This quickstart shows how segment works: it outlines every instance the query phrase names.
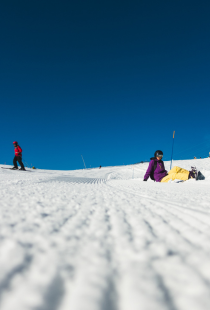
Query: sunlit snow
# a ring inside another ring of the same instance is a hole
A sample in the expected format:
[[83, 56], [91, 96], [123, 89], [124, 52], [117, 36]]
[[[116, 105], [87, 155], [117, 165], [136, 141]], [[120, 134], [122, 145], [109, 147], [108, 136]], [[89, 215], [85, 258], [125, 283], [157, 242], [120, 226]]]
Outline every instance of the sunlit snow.
[[[167, 310], [210, 310], [210, 158], [185, 161], [176, 161], [172, 164], [188, 169], [195, 165], [207, 178], [203, 181], [190, 180], [183, 183], [156, 183], [152, 181], [142, 182], [148, 163], [127, 166], [111, 167], [72, 171], [31, 170], [28, 172], [0, 169], [0, 310], [7, 310]], [[166, 169], [169, 169], [170, 162], [166, 162]]]

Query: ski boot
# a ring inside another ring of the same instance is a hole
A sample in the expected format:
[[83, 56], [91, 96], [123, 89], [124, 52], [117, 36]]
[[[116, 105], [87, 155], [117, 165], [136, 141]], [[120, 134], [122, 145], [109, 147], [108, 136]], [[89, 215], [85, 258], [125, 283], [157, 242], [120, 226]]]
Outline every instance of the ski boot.
[[195, 178], [197, 180], [204, 180], [205, 178], [205, 176], [199, 171], [197, 171], [196, 167], [191, 167], [191, 170], [189, 174], [189, 179], [191, 178]]
[[196, 168], [197, 167], [191, 167], [191, 171], [189, 173], [189, 179], [196, 179], [196, 181], [198, 176], [198, 172]]

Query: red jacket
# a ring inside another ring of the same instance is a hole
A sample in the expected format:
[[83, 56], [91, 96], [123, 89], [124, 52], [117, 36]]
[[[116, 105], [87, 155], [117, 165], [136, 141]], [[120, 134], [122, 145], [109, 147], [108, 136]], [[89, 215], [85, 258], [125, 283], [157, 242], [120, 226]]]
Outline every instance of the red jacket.
[[22, 150], [20, 146], [16, 146], [18, 147], [15, 147], [15, 156], [21, 156], [22, 158]]

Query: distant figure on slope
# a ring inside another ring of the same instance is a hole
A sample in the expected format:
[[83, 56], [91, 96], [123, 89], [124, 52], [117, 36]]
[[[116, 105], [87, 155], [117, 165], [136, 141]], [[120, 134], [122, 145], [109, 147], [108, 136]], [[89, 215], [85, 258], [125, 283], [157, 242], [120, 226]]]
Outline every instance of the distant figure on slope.
[[101, 168], [101, 164], [99, 168], [100, 170]]
[[19, 170], [25, 170], [24, 166], [22, 162], [22, 150], [20, 146], [18, 145], [17, 141], [14, 141], [13, 143], [15, 150], [14, 149], [15, 153], [15, 156], [13, 160], [14, 167], [11, 169], [18, 169], [17, 162], [18, 160], [19, 165], [20, 163], [21, 169]]
[[149, 166], [144, 177], [144, 181], [147, 181], [149, 177], [153, 180], [157, 182], [163, 182], [167, 183], [169, 180], [173, 180], [177, 179], [180, 180], [185, 181], [191, 178], [193, 178], [197, 179], [199, 178], [197, 177], [201, 175], [200, 171], [199, 174], [196, 169], [192, 167], [191, 171], [186, 170], [176, 166], [172, 168], [168, 173], [165, 169], [165, 167], [163, 161], [162, 162], [163, 152], [159, 150], [158, 150], [150, 160]]

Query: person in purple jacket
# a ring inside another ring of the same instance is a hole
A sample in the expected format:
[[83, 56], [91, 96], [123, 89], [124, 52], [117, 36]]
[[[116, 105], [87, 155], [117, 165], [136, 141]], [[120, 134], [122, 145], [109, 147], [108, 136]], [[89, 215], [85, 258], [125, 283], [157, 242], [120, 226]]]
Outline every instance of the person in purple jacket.
[[167, 183], [170, 180], [174, 180], [176, 179], [184, 181], [188, 180], [189, 178], [193, 178], [197, 179], [198, 175], [197, 169], [192, 167], [192, 170], [190, 171], [184, 169], [176, 166], [168, 172], [165, 169], [164, 162], [162, 161], [163, 153], [162, 151], [158, 150], [157, 150], [154, 155], [150, 160], [149, 166], [144, 177], [143, 181], [147, 181], [149, 177], [153, 180], [157, 182], [163, 182]]

